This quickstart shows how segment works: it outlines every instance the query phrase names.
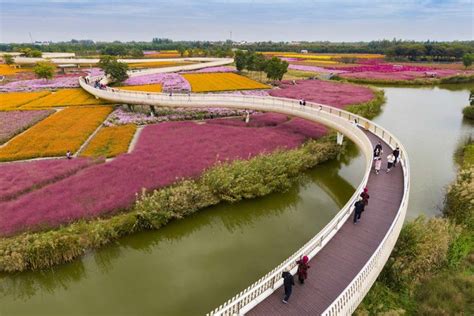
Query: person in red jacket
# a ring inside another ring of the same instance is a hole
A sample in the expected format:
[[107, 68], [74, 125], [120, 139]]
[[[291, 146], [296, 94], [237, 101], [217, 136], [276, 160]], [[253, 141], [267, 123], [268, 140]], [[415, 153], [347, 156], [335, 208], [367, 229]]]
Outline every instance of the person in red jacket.
[[365, 206], [369, 205], [368, 204], [368, 201], [370, 197], [370, 195], [368, 193], [368, 188], [364, 188], [363, 192], [360, 194], [360, 198], [361, 197], [363, 201]]
[[300, 284], [304, 284], [304, 281], [307, 277], [307, 271], [310, 267], [308, 264], [309, 259], [306, 255], [296, 262], [298, 264], [298, 268], [297, 272], [298, 276], [298, 281], [299, 279]]

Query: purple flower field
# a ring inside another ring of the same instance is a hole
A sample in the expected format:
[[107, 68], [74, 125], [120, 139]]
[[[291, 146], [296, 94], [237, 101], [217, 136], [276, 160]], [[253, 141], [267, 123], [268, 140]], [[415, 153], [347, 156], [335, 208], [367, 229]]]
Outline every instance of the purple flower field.
[[131, 77], [124, 82], [124, 85], [136, 85], [157, 84], [161, 84], [163, 92], [170, 91], [191, 91], [191, 87], [189, 83], [185, 78], [180, 75], [176, 73], [160, 73], [156, 74], [151, 74]]
[[335, 74], [344, 73], [348, 71], [335, 69], [330, 69], [322, 67], [314, 66], [301, 65], [297, 64], [290, 64], [288, 68], [288, 69], [304, 71], [312, 72], [325, 73], [331, 73]]
[[62, 159], [52, 159], [23, 162], [9, 163], [0, 165], [0, 194], [0, 201], [9, 200], [25, 192], [45, 185], [54, 182], [71, 175], [79, 170], [83, 169], [92, 165], [93, 161], [89, 159], [81, 158], [72, 160]]
[[270, 95], [278, 97], [281, 97], [297, 99], [305, 99], [305, 100], [334, 106], [339, 108], [343, 108], [349, 105], [371, 101], [374, 95], [371, 89], [366, 87], [343, 83], [320, 80], [297, 80], [295, 85], [288, 81], [284, 81], [280, 86], [280, 89], [274, 89], [270, 91]]
[[2, 144], [10, 139], [51, 114], [55, 112], [52, 110], [40, 110], [38, 111], [14, 111], [0, 112], [0, 144]]
[[69, 223], [76, 220], [110, 215], [129, 208], [133, 205], [137, 195], [143, 188], [151, 190], [169, 185], [183, 178], [195, 178], [218, 161], [241, 159], [247, 159], [262, 153], [268, 153], [280, 148], [295, 148], [302, 144], [309, 136], [319, 136], [325, 133], [325, 128], [298, 120], [289, 120], [282, 114], [260, 114], [255, 121], [271, 122], [272, 126], [255, 127], [235, 126], [234, 121], [242, 122], [238, 119], [223, 120], [218, 124], [199, 124], [192, 122], [169, 122], [145, 127], [133, 152], [119, 156], [110, 162], [89, 167], [78, 172], [74, 175], [34, 191], [27, 193], [12, 201], [0, 202], [0, 236], [8, 236], [28, 230], [37, 230]]
[[30, 91], [34, 91], [44, 89], [70, 88], [79, 87], [78, 78], [79, 78], [78, 74], [73, 76], [68, 76], [56, 77], [50, 80], [40, 79], [22, 80], [10, 82], [4, 85], [0, 85], [0, 92], [13, 92]]

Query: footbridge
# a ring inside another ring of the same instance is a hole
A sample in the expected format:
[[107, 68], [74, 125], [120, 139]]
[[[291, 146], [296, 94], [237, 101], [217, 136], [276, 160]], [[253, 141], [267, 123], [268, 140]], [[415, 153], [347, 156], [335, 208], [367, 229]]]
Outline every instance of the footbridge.
[[[336, 130], [350, 139], [359, 147], [365, 158], [365, 171], [363, 179], [352, 196], [331, 221], [304, 245], [271, 271], [211, 312], [207, 315], [349, 315], [354, 311], [367, 293], [384, 266], [396, 242], [403, 224], [408, 204], [410, 184], [410, 168], [406, 150], [397, 138], [384, 128], [369, 120], [346, 111], [322, 104], [307, 102], [306, 106], [301, 106], [297, 100], [281, 98], [224, 94], [167, 94], [130, 91], [113, 88], [98, 89], [88, 84], [81, 77], [80, 84], [83, 89], [99, 98], [122, 104], [134, 104], [156, 106], [201, 108], [212, 107], [220, 107], [282, 113], [320, 123]], [[305, 285], [295, 285], [289, 305], [282, 304], [281, 300], [283, 295], [281, 273], [287, 269], [296, 274], [296, 260], [305, 255], [310, 258], [309, 276]], [[383, 172], [376, 176], [372, 171], [372, 151], [374, 144], [380, 141], [386, 154], [398, 146], [401, 151], [400, 164], [389, 173]], [[363, 215], [362, 221], [355, 225], [350, 219], [353, 207], [364, 187], [368, 187], [371, 197]], [[275, 240], [285, 236], [275, 236]]]

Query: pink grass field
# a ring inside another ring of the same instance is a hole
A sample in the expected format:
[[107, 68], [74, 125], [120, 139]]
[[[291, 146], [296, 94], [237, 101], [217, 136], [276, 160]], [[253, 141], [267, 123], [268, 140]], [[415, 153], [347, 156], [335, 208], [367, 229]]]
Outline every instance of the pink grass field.
[[0, 164], [0, 201], [11, 199], [23, 193], [45, 185], [49, 183], [57, 181], [73, 174], [79, 170], [83, 169], [92, 165], [93, 161], [89, 159], [81, 158], [73, 160], [59, 159], [52, 159], [24, 162], [20, 162]]
[[14, 111], [0, 112], [0, 144], [4, 143], [17, 134], [20, 133], [37, 122], [45, 118], [55, 112], [52, 110], [40, 110], [38, 111]]
[[289, 120], [283, 115], [269, 113], [257, 115], [255, 119], [260, 127], [246, 127], [237, 119], [228, 119], [215, 123], [198, 124], [194, 122], [169, 122], [145, 127], [133, 152], [119, 156], [110, 162], [93, 166], [80, 171], [74, 175], [21, 196], [15, 200], [0, 202], [0, 236], [8, 236], [29, 230], [34, 231], [47, 228], [51, 228], [78, 220], [110, 215], [131, 207], [138, 193], [144, 188], [150, 190], [169, 185], [183, 178], [195, 178], [218, 161], [229, 161], [237, 159], [247, 159], [259, 154], [272, 152], [280, 148], [296, 148], [309, 137], [317, 138], [326, 133], [326, 128], [300, 119]]
[[[406, 71], [388, 72], [366, 71], [360, 72], [348, 72], [340, 74], [339, 76], [345, 78], [369, 79], [384, 80], [411, 80], [423, 78], [431, 78], [427, 76], [425, 71]], [[465, 72], [457, 70], [449, 69], [438, 69], [426, 71], [432, 73], [436, 73], [436, 78], [441, 78], [453, 76], [460, 74], [466, 75], [470, 75], [474, 74], [473, 72]]]
[[297, 99], [304, 99], [308, 101], [331, 105], [338, 108], [343, 108], [349, 105], [370, 101], [374, 96], [372, 90], [366, 87], [336, 82], [319, 80], [297, 80], [295, 86], [289, 81], [285, 81], [280, 85], [280, 89], [274, 89], [270, 91], [270, 95], [277, 97], [281, 97]]

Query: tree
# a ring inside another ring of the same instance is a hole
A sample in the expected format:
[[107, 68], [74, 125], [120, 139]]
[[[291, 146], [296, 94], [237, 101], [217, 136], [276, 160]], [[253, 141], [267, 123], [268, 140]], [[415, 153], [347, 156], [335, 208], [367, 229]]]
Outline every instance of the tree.
[[236, 68], [239, 72], [245, 69], [247, 64], [246, 61], [247, 59], [244, 52], [240, 50], [239, 50], [235, 52], [234, 60], [236, 67]]
[[33, 49], [26, 47], [28, 48], [24, 48], [20, 49], [20, 53], [21, 52], [23, 56], [28, 57], [34, 57], [38, 58], [42, 56], [42, 55], [41, 51], [37, 50], [31, 50]]
[[15, 61], [14, 60], [13, 56], [9, 54], [5, 54], [3, 57], [5, 64], [9, 65], [9, 66], [13, 64], [14, 64]]
[[463, 65], [464, 65], [466, 69], [471, 66], [473, 62], [474, 56], [473, 54], [466, 54], [462, 57]]
[[127, 72], [128, 70], [128, 64], [120, 62], [118, 62], [116, 57], [112, 56], [103, 56], [100, 60], [98, 64], [101, 69], [104, 70], [105, 74], [110, 77], [113, 81], [118, 82], [122, 82], [129, 78]]
[[267, 61], [265, 69], [266, 75], [267, 73], [267, 78], [274, 80], [282, 80], [284, 74], [287, 72], [289, 63], [276, 57], [272, 57], [271, 59]]
[[54, 75], [56, 67], [52, 63], [48, 62], [38, 62], [35, 66], [33, 70], [37, 77], [40, 78], [48, 80], [48, 79], [52, 79]]
[[129, 50], [129, 55], [135, 58], [139, 58], [144, 57], [144, 54], [142, 50], [137, 48], [136, 48]]
[[103, 54], [107, 55], [118, 56], [122, 56], [126, 55], [127, 51], [122, 45], [118, 44], [112, 44], [114, 45], [109, 45], [105, 47], [102, 51]]

